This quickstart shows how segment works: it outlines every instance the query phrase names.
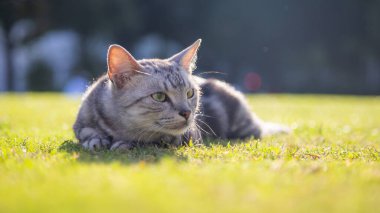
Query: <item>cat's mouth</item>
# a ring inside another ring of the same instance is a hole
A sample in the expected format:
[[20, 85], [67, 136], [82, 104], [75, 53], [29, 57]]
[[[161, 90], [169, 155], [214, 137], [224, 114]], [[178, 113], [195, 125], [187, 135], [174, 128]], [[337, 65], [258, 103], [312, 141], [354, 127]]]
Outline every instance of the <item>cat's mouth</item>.
[[182, 121], [184, 122], [178, 122], [174, 124], [170, 125], [165, 125], [165, 128], [173, 130], [180, 130], [188, 127], [188, 122], [186, 121]]

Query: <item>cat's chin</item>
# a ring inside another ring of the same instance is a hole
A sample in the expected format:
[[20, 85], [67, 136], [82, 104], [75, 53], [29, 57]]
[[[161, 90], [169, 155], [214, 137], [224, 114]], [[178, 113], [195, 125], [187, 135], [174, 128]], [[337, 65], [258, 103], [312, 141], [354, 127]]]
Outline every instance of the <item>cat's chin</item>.
[[169, 125], [161, 125], [161, 128], [159, 128], [159, 131], [165, 134], [167, 134], [173, 136], [178, 136], [182, 135], [187, 132], [190, 127], [189, 123], [192, 123], [190, 122], [180, 122], [174, 125], [173, 124]]
[[175, 129], [171, 128], [170, 129], [168, 128], [162, 129], [161, 132], [174, 136], [179, 136], [184, 134], [189, 128], [189, 126], [184, 126], [183, 128], [179, 128]]

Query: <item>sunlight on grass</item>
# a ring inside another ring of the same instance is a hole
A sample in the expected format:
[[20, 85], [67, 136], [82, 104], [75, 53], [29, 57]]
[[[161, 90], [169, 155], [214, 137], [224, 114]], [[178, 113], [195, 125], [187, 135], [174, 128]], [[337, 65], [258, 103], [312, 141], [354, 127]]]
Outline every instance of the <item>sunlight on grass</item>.
[[0, 212], [39, 212], [44, 211], [67, 212], [75, 211], [88, 212], [118, 211], [123, 212], [252, 212], [256, 211], [307, 212], [376, 212], [380, 207], [380, 98], [373, 97], [292, 95], [261, 95], [249, 96], [249, 101], [254, 111], [265, 120], [283, 123], [293, 128], [293, 134], [269, 137], [261, 141], [252, 140], [242, 141], [206, 141], [204, 145], [188, 147], [161, 149], [153, 147], [136, 149], [126, 154], [119, 154], [107, 151], [94, 154], [84, 151], [77, 145], [71, 130], [79, 104], [79, 98], [67, 97], [60, 94], [37, 94], [9, 95], [2, 94], [0, 100]]

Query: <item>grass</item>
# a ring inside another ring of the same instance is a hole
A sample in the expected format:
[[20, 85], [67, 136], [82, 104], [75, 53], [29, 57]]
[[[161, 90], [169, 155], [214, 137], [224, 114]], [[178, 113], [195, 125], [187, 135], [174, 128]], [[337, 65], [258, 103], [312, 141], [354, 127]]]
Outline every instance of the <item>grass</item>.
[[140, 148], [125, 154], [119, 154], [106, 151], [93, 154], [82, 150], [76, 143], [71, 129], [79, 103], [79, 99], [57, 94], [0, 94], [0, 212], [169, 212], [281, 212], [377, 212], [380, 206], [380, 97], [368, 97], [305, 95], [262, 95], [248, 96], [252, 108], [263, 119], [287, 124], [293, 128], [293, 134], [266, 138], [260, 141], [253, 140], [229, 142], [217, 141], [210, 141], [201, 146], [184, 147], [177, 149]]

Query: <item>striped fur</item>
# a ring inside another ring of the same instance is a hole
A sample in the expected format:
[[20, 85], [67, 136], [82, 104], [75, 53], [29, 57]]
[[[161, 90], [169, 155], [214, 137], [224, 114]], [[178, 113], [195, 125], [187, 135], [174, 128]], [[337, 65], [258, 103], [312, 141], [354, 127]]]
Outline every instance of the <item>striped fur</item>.
[[199, 79], [201, 90], [203, 94], [201, 101], [201, 112], [200, 116], [202, 121], [200, 124], [203, 130], [203, 137], [227, 139], [242, 139], [250, 137], [261, 138], [262, 134], [262, 123], [255, 114], [251, 113], [243, 95], [232, 87], [224, 82], [214, 79]]
[[[82, 103], [75, 123], [73, 127], [76, 136], [83, 147], [90, 150], [106, 149], [117, 150], [127, 150], [137, 145], [144, 144], [167, 144], [178, 145], [189, 142], [190, 138], [195, 142], [201, 142], [202, 137], [228, 139], [238, 139], [250, 137], [260, 138], [264, 132], [264, 124], [251, 112], [242, 94], [223, 82], [213, 79], [203, 79], [192, 75], [192, 71], [195, 67], [196, 54], [201, 41], [198, 41], [183, 51], [168, 59], [145, 59], [137, 61], [125, 50], [119, 48], [117, 54], [126, 54], [122, 57], [131, 62], [119, 63], [119, 59], [112, 62], [114, 56], [109, 55], [109, 69], [108, 74], [101, 77], [89, 87], [83, 97]], [[157, 92], [164, 92], [168, 97], [167, 101], [161, 102], [154, 100], [151, 95]], [[191, 112], [187, 120], [178, 113], [184, 110]], [[190, 90], [194, 90], [194, 96], [189, 98], [186, 93]], [[286, 129], [279, 128], [274, 132], [280, 132]], [[115, 67], [120, 70], [112, 71]]]

